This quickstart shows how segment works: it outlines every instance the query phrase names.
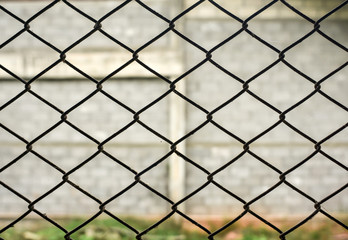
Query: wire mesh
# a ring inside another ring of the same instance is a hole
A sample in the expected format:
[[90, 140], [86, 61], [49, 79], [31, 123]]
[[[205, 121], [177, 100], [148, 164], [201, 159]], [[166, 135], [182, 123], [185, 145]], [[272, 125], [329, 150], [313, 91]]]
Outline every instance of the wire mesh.
[[[221, 232], [236, 223], [247, 214], [252, 215], [279, 233], [279, 238], [285, 240], [289, 234], [320, 213], [347, 230], [348, 226], [322, 208], [322, 204], [326, 202], [347, 188], [347, 183], [327, 196], [319, 200], [307, 194], [286, 180], [287, 175], [295, 171], [316, 155], [321, 155], [344, 170], [348, 170], [345, 165], [321, 149], [321, 145], [347, 127], [348, 122], [318, 142], [293, 125], [286, 119], [286, 115], [318, 93], [343, 110], [348, 111], [348, 107], [334, 99], [321, 90], [321, 84], [335, 74], [347, 66], [347, 61], [342, 65], [318, 81], [303, 73], [285, 58], [286, 53], [290, 51], [304, 40], [317, 33], [341, 49], [341, 51], [347, 52], [347, 48], [323, 32], [320, 27], [321, 23], [334, 13], [346, 5], [348, 1], [343, 2], [316, 21], [297, 9], [285, 0], [274, 0], [258, 10], [244, 20], [240, 18], [213, 0], [208, 2], [240, 24], [240, 29], [210, 49], [206, 49], [177, 29], [175, 23], [206, 0], [199, 0], [172, 19], [167, 18], [156, 11], [140, 0], [133, 0], [138, 4], [159, 19], [168, 24], [167, 28], [137, 49], [133, 49], [104, 31], [102, 25], [103, 21], [133, 1], [131, 0], [124, 1], [99, 19], [94, 18], [83, 11], [67, 0], [55, 0], [26, 20], [16, 15], [0, 4], [0, 10], [7, 14], [22, 24], [23, 28], [0, 45], [0, 50], [26, 32], [59, 54], [59, 58], [52, 64], [34, 77], [27, 81], [18, 76], [1, 64], [1, 69], [23, 84], [24, 90], [20, 92], [14, 97], [0, 107], [0, 112], [28, 92], [33, 96], [60, 114], [60, 119], [52, 126], [31, 141], [27, 140], [13, 130], [1, 123], [0, 127], [26, 145], [25, 151], [0, 169], [0, 173], [13, 165], [27, 154], [31, 153], [62, 174], [62, 180], [51, 189], [33, 201], [9, 186], [5, 180], [0, 181], [0, 185], [10, 191], [28, 204], [28, 210], [11, 223], [0, 230], [3, 233], [30, 214], [35, 213], [65, 233], [65, 239], [72, 239], [71, 235], [83, 228], [103, 213], [119, 222], [136, 234], [136, 239], [142, 239], [145, 235], [175, 214], [187, 220], [206, 233], [208, 239], [212, 239]], [[136, 111], [103, 90], [103, 84], [134, 61], [168, 84], [169, 89], [156, 99], [148, 104], [140, 110]], [[205, 62], [210, 62], [217, 68], [241, 84], [242, 89], [228, 100], [210, 112], [176, 89], [177, 84], [194, 71], [200, 68]], [[139, 172], [135, 170], [106, 151], [103, 146], [110, 141], [136, 123], [140, 125], [167, 143], [170, 148], [168, 153], [146, 168]], [[141, 52], [170, 31], [205, 54], [205, 58], [175, 79], [168, 79], [139, 59]], [[214, 52], [243, 32], [247, 33], [268, 48], [277, 53], [279, 57], [266, 67], [245, 81], [238, 77], [218, 63], [212, 59]], [[141, 119], [141, 114], [170, 94], [175, 94], [186, 102], [202, 112], [206, 115], [206, 120], [176, 141], [172, 141], [146, 124]], [[179, 151], [176, 146], [208, 124], [215, 125], [217, 131], [222, 131], [242, 144], [243, 148], [238, 155], [214, 171], [209, 171]], [[69, 121], [69, 114], [78, 108], [97, 93], [101, 93], [133, 115], [133, 120], [103, 141], [99, 141]], [[67, 60], [67, 56], [71, 50], [96, 32], [99, 32], [130, 53], [132, 57], [121, 66], [102, 79], [97, 80], [86, 73]], [[248, 88], [253, 81], [279, 63], [283, 63], [289, 68], [313, 84], [313, 91], [284, 111], [282, 111], [253, 92]], [[31, 85], [47, 72], [60, 63], [64, 63], [83, 77], [94, 83], [96, 88], [93, 92], [67, 110], [62, 110], [32, 90]], [[106, 201], [102, 201], [74, 183], [68, 178], [76, 171], [94, 159], [99, 154], [105, 155], [133, 174], [135, 179], [131, 184]], [[185, 161], [206, 174], [206, 182], [180, 200], [176, 202], [165, 196], [142, 180], [142, 175], [154, 168], [160, 163], [167, 160], [172, 154], [176, 154]], [[251, 139], [246, 141], [228, 130], [214, 120], [213, 115], [244, 94], [249, 95], [277, 114], [279, 118], [276, 122]], [[209, 185], [214, 185], [244, 205], [244, 210], [236, 217], [220, 228], [212, 232], [177, 208], [186, 201]], [[33, 149], [34, 144], [62, 124], [66, 124], [95, 143], [97, 150], [89, 157], [69, 171], [65, 171]], [[312, 153], [294, 166], [286, 170], [282, 171], [252, 151], [250, 145], [281, 124], [285, 124], [290, 129], [309, 141], [313, 145], [314, 149]], [[312, 30], [285, 48], [281, 50], [257, 35], [248, 28], [248, 23], [277, 2], [279, 2], [306, 21], [313, 25]], [[66, 48], [61, 50], [31, 30], [29, 25], [38, 17], [60, 2], [64, 4], [85, 18], [94, 23], [93, 29]], [[108, 204], [127, 192], [138, 183], [171, 205], [171, 211], [156, 223], [141, 232], [108, 210]], [[248, 202], [213, 179], [216, 176], [239, 159], [244, 155], [249, 155], [255, 158], [279, 175], [279, 181], [268, 189]], [[286, 185], [313, 203], [313, 212], [303, 220], [284, 232], [262, 216], [252, 210], [252, 205], [281, 185]], [[99, 205], [99, 211], [80, 225], [69, 231], [45, 214], [36, 209], [35, 205], [64, 185], [68, 184]]]

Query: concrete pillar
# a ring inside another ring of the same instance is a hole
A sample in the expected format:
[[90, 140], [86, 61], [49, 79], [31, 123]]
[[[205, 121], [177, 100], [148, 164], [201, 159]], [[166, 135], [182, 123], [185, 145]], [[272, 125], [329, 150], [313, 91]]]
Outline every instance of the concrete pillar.
[[[185, 196], [185, 160], [174, 153], [170, 158], [169, 175], [169, 196], [172, 201], [177, 202]], [[174, 143], [183, 136], [184, 136], [186, 128], [186, 110], [185, 108], [186, 102], [174, 93], [170, 93], [170, 138]], [[172, 33], [171, 42], [171, 46], [180, 53], [180, 60], [182, 72], [176, 76], [172, 76], [172, 81], [179, 77], [185, 70], [185, 53], [178, 36], [174, 33]], [[172, 19], [184, 9], [184, 4], [183, 0], [171, 1], [172, 3], [171, 10], [172, 8]], [[186, 93], [186, 85], [185, 83], [186, 79], [181, 79], [176, 85], [176, 90], [185, 95]], [[183, 20], [175, 23], [175, 29], [184, 34], [185, 29], [185, 24]], [[186, 152], [186, 144], [183, 140], [177, 147], [177, 151], [185, 155]], [[185, 211], [184, 202], [178, 207], [181, 211]], [[175, 220], [178, 221], [182, 218], [175, 214]]]
[[[172, 154], [170, 159], [169, 176], [169, 196], [172, 201], [176, 202], [182, 199], [185, 195], [185, 160], [180, 157], [176, 153]], [[181, 138], [185, 134], [186, 122], [185, 101], [183, 100], [175, 94], [171, 92], [170, 99], [170, 139], [174, 142]], [[181, 80], [176, 89], [185, 95], [185, 79]], [[183, 154], [187, 153], [186, 152], [185, 140], [177, 146], [177, 151]], [[184, 203], [179, 206], [180, 211], [185, 211]]]

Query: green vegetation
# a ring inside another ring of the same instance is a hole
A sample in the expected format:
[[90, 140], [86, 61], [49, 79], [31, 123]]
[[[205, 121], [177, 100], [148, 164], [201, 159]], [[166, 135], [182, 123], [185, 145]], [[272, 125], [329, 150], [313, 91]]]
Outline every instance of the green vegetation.
[[[333, 239], [332, 232], [330, 228], [326, 226], [322, 226], [315, 229], [298, 229], [288, 234], [286, 238], [288, 240], [329, 240]], [[264, 228], [246, 227], [242, 232], [243, 238], [242, 236], [241, 240], [279, 240], [279, 235], [277, 232], [269, 230]]]
[[[134, 232], [115, 220], [111, 219], [105, 220], [95, 220], [71, 235], [71, 238], [75, 240], [134, 240], [136, 235]], [[37, 223], [33, 228], [13, 228], [0, 235], [5, 240], [63, 240], [65, 233], [61, 230], [54, 226], [41, 223]], [[203, 239], [205, 235], [192, 231], [184, 231], [180, 225], [170, 221], [166, 221], [160, 225], [160, 227], [153, 229], [142, 238], [145, 240], [187, 240], [185, 239], [196, 240]], [[154, 222], [130, 218], [125, 221], [140, 232], [151, 226]], [[75, 219], [61, 224], [64, 228], [71, 231], [84, 222], [82, 219]]]
[[[94, 220], [86, 226], [73, 233], [71, 236], [73, 240], [134, 240], [136, 235], [134, 232], [115, 220], [111, 219], [104, 219], [102, 220]], [[0, 235], [4, 240], [64, 240], [65, 233], [59, 229], [47, 223], [39, 222], [25, 226], [17, 226]], [[172, 221], [166, 221], [158, 227], [148, 232], [143, 238], [145, 240], [199, 240], [208, 239], [205, 233], [192, 230], [188, 230], [180, 225]], [[250, 225], [241, 227], [236, 225], [231, 228], [229, 228], [216, 236], [214, 239], [219, 240], [272, 240], [279, 239], [279, 234], [271, 229]], [[287, 235], [287, 240], [329, 240], [334, 239], [333, 234], [334, 225], [331, 223], [325, 223], [314, 227], [302, 227]], [[125, 221], [140, 232], [146, 229], [154, 223], [138, 219], [129, 218]], [[69, 221], [60, 221], [61, 225], [68, 230], [71, 231], [84, 222], [81, 218]], [[220, 227], [215, 224], [208, 224], [212, 232]]]

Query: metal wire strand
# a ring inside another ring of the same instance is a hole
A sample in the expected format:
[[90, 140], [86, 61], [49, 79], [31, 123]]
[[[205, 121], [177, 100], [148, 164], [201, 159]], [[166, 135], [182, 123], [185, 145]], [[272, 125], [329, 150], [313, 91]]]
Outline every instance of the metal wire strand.
[[[24, 89], [0, 106], [0, 112], [8, 107], [26, 94], [30, 94], [59, 114], [60, 119], [29, 142], [21, 134], [1, 123], [0, 128], [26, 145], [26, 149], [20, 154], [0, 168], [0, 174], [11, 166], [15, 167], [17, 162], [28, 154], [33, 154], [41, 161], [57, 171], [63, 179], [53, 187], [32, 201], [6, 183], [6, 179], [0, 180], [0, 186], [28, 204], [28, 210], [0, 230], [2, 234], [33, 212], [63, 232], [65, 239], [71, 239], [73, 234], [86, 226], [102, 214], [106, 214], [133, 232], [137, 239], [141, 239], [154, 229], [174, 215], [178, 215], [206, 233], [207, 239], [211, 239], [240, 220], [246, 215], [250, 214], [277, 232], [280, 239], [286, 239], [287, 235], [294, 231], [316, 215], [320, 213], [335, 223], [348, 230], [347, 225], [325, 210], [320, 206], [347, 188], [348, 183], [321, 199], [315, 199], [294, 185], [286, 179], [287, 175], [295, 171], [315, 156], [320, 154], [343, 170], [348, 171], [348, 167], [338, 160], [331, 156], [321, 148], [322, 144], [348, 127], [348, 122], [318, 142], [286, 119], [288, 114], [314, 96], [318, 94], [348, 113], [348, 107], [331, 96], [321, 89], [321, 84], [346, 67], [348, 62], [343, 64], [318, 81], [314, 80], [294, 66], [286, 57], [286, 53], [290, 51], [313, 34], [317, 33], [343, 51], [348, 51], [344, 45], [326, 34], [320, 27], [321, 23], [348, 3], [346, 0], [327, 13], [316, 22], [285, 0], [273, 0], [243, 20], [220, 4], [213, 0], [206, 1], [231, 19], [240, 24], [240, 29], [210, 49], [206, 49], [176, 28], [175, 23], [202, 4], [206, 0], [197, 1], [172, 19], [167, 18], [152, 8], [144, 1], [138, 0], [134, 2], [158, 19], [168, 24], [167, 28], [135, 50], [108, 33], [102, 27], [101, 23], [130, 3], [131, 0], [124, 1], [99, 19], [94, 18], [77, 7], [68, 0], [55, 0], [34, 14], [26, 21], [1, 5], [0, 10], [24, 26], [0, 45], [0, 50], [26, 32], [34, 38], [57, 53], [57, 59], [42, 71], [28, 81], [23, 79], [1, 64], [0, 68], [11, 76], [17, 81], [23, 84]], [[169, 89], [141, 109], [136, 111], [103, 89], [103, 84], [134, 62], [135, 62], [167, 84]], [[199, 71], [201, 66], [208, 62], [240, 84], [241, 88], [239, 92], [213, 110], [209, 111], [176, 89], [176, 84], [195, 71]], [[243, 146], [239, 154], [212, 172], [200, 165], [194, 160], [177, 150], [177, 145], [184, 141], [208, 124], [225, 133]], [[97, 31], [131, 54], [129, 59], [116, 69], [99, 81], [94, 78], [67, 60], [70, 51], [90, 37]], [[165, 142], [169, 148], [168, 152], [139, 172], [133, 169], [125, 163], [104, 149], [104, 145], [120, 134], [126, 131], [130, 127], [137, 124]], [[139, 58], [143, 50], [170, 32], [177, 36], [206, 56], [198, 63], [172, 80], [162, 75]], [[199, 111], [205, 114], [206, 118], [192, 130], [174, 142], [142, 121], [142, 114], [165, 98], [170, 94], [174, 94]], [[291, 70], [309, 82], [313, 84], [314, 90], [302, 99], [283, 111], [250, 90], [249, 86], [261, 76], [279, 63], [283, 63]], [[248, 79], [244, 80], [228, 70], [214, 60], [215, 52], [226, 44], [232, 41], [243, 32], [249, 35], [279, 56], [270, 64]], [[56, 67], [61, 62], [95, 85], [96, 89], [65, 111], [61, 109], [31, 89], [31, 85], [47, 72]], [[206, 181], [176, 203], [145, 182], [141, 177], [159, 164], [167, 160], [173, 154], [178, 155], [181, 159], [206, 175]], [[99, 141], [76, 125], [68, 120], [69, 115], [97, 94], [102, 94], [114, 103], [126, 110], [134, 119], [115, 132], [110, 133], [103, 141]], [[313, 25], [313, 29], [281, 50], [253, 32], [248, 27], [248, 23], [252, 22], [254, 18], [265, 11], [277, 2], [283, 5], [309, 23]], [[244, 205], [239, 215], [232, 219], [226, 224], [213, 232], [177, 208], [181, 205], [209, 185], [213, 185]], [[81, 168], [101, 154], [109, 158], [134, 176], [134, 181], [104, 202], [73, 182], [68, 178]], [[51, 8], [55, 7], [59, 1], [77, 13], [86, 20], [94, 24], [92, 29], [69, 46], [63, 51], [30, 29], [30, 23]], [[253, 151], [252, 143], [280, 125], [286, 126], [314, 146], [314, 151], [295, 165], [283, 172]], [[215, 114], [233, 102], [241, 96], [247, 94], [280, 117], [251, 139], [243, 139], [225, 128], [217, 121], [212, 119]], [[67, 172], [57, 166], [34, 149], [36, 142], [55, 130], [59, 125], [65, 125], [92, 142], [96, 148], [93, 154]], [[158, 221], [146, 229], [140, 231], [108, 210], [108, 205], [137, 185], [143, 187], [171, 205], [170, 211]], [[269, 221], [252, 210], [253, 204], [282, 185], [288, 187], [314, 204], [313, 212], [298, 223], [287, 230], [283, 231]], [[45, 214], [36, 209], [35, 205], [53, 193], [64, 185], [69, 185], [99, 205], [99, 211], [80, 225], [69, 231]], [[213, 178], [245, 155], [251, 156], [280, 177], [272, 186], [252, 199], [247, 201]]]

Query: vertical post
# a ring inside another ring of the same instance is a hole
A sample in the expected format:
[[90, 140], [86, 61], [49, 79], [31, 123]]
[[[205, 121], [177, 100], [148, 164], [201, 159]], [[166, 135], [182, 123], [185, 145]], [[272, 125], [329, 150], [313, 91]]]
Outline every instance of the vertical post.
[[[176, 153], [172, 154], [170, 159], [169, 174], [169, 196], [172, 201], [176, 202], [182, 199], [185, 195], [185, 160], [180, 157]], [[172, 93], [170, 96], [170, 136], [172, 141], [175, 142], [180, 138], [185, 135], [186, 119], [185, 105], [185, 101], [180, 98], [176, 94]], [[175, 89], [179, 91], [185, 95], [185, 79], [182, 79]], [[185, 154], [186, 150], [186, 144], [184, 139], [177, 147], [177, 149], [180, 153]], [[180, 204], [180, 211], [185, 211], [184, 203]]]
[[[170, 156], [169, 171], [169, 196], [172, 201], [177, 202], [185, 197], [185, 160], [181, 158], [175, 153]], [[179, 97], [174, 93], [170, 93], [170, 121], [170, 139], [174, 142], [176, 141], [185, 135], [186, 125], [186, 114], [185, 101]], [[171, 46], [179, 53], [179, 57], [177, 61], [181, 64], [182, 73], [179, 73], [179, 75], [183, 73], [185, 68], [185, 53], [181, 43], [178, 39], [179, 37], [173, 33], [171, 40]], [[173, 18], [180, 12], [184, 10], [184, 0], [179, 0], [175, 1], [170, 1], [171, 5], [171, 17]], [[176, 85], [176, 90], [183, 94], [186, 94], [186, 79], [181, 79]], [[186, 142], [184, 139], [177, 147], [177, 151], [183, 154], [186, 154]], [[183, 32], [185, 27], [185, 21], [181, 20], [179, 23], [175, 23], [175, 27], [178, 31]], [[180, 211], [185, 212], [185, 203], [181, 203], [179, 207]], [[175, 221], [181, 221], [179, 215], [175, 215]], [[177, 76], [172, 76], [171, 80], [175, 80]]]

